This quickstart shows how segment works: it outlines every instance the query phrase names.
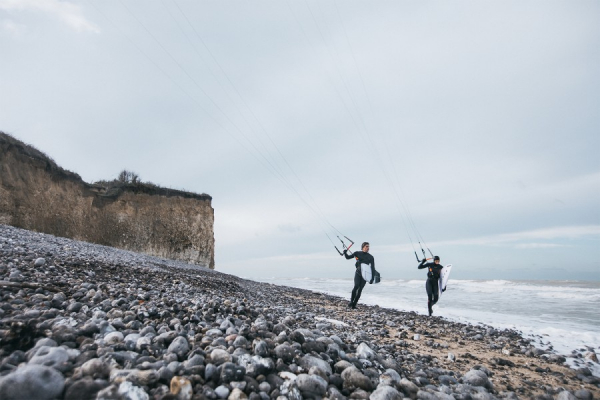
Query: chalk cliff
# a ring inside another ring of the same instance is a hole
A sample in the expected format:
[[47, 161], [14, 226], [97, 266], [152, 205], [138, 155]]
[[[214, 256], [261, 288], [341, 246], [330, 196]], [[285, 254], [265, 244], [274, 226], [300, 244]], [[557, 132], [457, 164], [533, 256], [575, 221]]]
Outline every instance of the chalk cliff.
[[212, 196], [162, 188], [151, 184], [110, 182], [102, 185], [87, 184], [79, 175], [61, 168], [51, 159], [36, 149], [0, 131], [0, 223], [22, 228], [177, 260], [214, 268], [214, 211], [211, 205]]

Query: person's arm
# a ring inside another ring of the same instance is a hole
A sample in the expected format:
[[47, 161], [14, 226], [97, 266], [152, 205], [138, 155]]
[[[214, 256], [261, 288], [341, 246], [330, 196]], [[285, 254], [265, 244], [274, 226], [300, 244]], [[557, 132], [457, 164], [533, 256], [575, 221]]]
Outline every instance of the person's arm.
[[375, 274], [375, 264], [374, 257], [372, 258], [371, 269], [371, 277], [372, 277], [369, 283], [372, 284], [374, 280]]
[[354, 253], [350, 254], [348, 254], [348, 250], [346, 248], [343, 252], [344, 256], [346, 259], [350, 259], [354, 258]]
[[427, 268], [429, 263], [426, 264], [427, 259], [424, 258], [418, 266], [418, 269], [422, 269]]

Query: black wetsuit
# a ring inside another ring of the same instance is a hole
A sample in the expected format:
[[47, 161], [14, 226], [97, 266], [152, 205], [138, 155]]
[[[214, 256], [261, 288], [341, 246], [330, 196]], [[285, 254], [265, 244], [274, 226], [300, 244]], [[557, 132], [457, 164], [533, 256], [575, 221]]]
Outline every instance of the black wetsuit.
[[431, 315], [431, 307], [438, 302], [439, 294], [439, 288], [438, 282], [440, 277], [440, 273], [443, 268], [442, 264], [436, 264], [433, 262], [425, 263], [426, 260], [424, 260], [419, 264], [418, 269], [422, 269], [426, 268], [428, 269], [426, 285], [426, 289], [428, 297], [428, 308]]
[[374, 257], [367, 252], [358, 251], [350, 255], [346, 252], [344, 252], [345, 259], [349, 259], [356, 258], [356, 270], [354, 278], [354, 287], [352, 291], [351, 297], [350, 306], [355, 307], [361, 295], [363, 289], [367, 281], [362, 277], [361, 270], [361, 264], [369, 264], [371, 268], [371, 276], [374, 277], [375, 270], [374, 261]]

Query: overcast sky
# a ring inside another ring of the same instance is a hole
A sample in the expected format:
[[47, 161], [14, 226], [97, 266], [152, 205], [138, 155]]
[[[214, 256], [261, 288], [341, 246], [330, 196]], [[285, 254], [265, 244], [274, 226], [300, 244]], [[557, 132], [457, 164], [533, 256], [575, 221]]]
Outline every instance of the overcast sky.
[[211, 194], [215, 211], [216, 269], [245, 277], [295, 276], [352, 278], [354, 264], [339, 257], [325, 233], [337, 242], [332, 226], [358, 243], [369, 240], [377, 268], [384, 278], [424, 278], [423, 270], [418, 272], [412, 244], [420, 234], [432, 251], [454, 267], [453, 277], [467, 279], [600, 279], [600, 3], [596, 1], [377, 1], [289, 0], [267, 1], [108, 0], [104, 1], [0, 0], [0, 129], [49, 154], [60, 166], [78, 173], [88, 182], [114, 178], [124, 168], [135, 171], [143, 179], [163, 186]]

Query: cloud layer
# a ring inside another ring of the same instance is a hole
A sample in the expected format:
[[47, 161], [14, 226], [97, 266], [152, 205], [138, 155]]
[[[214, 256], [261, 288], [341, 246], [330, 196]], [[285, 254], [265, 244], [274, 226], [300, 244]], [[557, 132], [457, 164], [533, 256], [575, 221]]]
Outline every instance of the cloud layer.
[[17, 12], [39, 12], [57, 19], [72, 29], [79, 32], [89, 32], [100, 33], [99, 28], [85, 17], [82, 6], [67, 1], [51, 0], [0, 0], [0, 9], [13, 14]]
[[341, 260], [333, 248], [338, 230], [357, 242], [368, 241], [385, 276], [421, 276], [414, 266], [419, 239], [446, 261], [457, 265], [456, 274], [493, 277], [505, 270], [509, 279], [536, 275], [541, 268], [566, 271], [539, 278], [594, 276], [580, 272], [599, 269], [600, 166], [596, 152], [600, 145], [600, 77], [598, 3], [592, 1], [534, 4], [512, 1], [497, 3], [434, 3], [307, 1], [208, 2], [166, 1], [89, 2], [0, 0], [0, 54], [12, 62], [0, 64], [0, 97], [0, 128], [49, 153], [60, 165], [79, 173], [88, 181], [111, 178], [126, 168], [157, 184], [212, 194], [215, 211], [216, 268], [238, 274], [346, 276], [352, 273], [350, 262]]

